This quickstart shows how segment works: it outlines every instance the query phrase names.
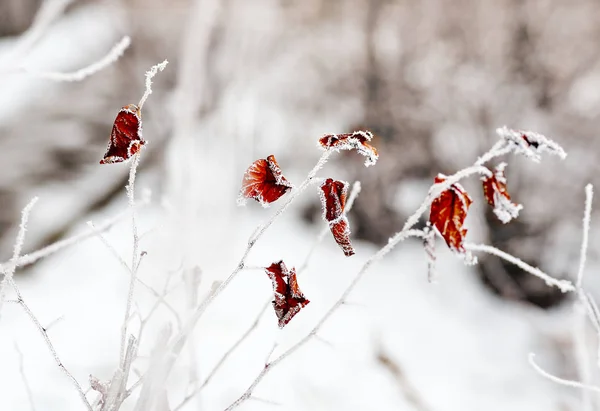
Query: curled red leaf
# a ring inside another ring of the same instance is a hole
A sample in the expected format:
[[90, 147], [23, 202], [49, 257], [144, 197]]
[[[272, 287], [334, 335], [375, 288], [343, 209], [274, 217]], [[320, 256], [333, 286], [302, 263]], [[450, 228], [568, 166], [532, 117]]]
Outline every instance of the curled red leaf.
[[246, 171], [243, 178], [242, 185], [238, 202], [245, 205], [246, 199], [250, 198], [254, 199], [266, 207], [271, 203], [277, 200], [294, 186], [283, 176], [280, 168], [274, 156], [270, 155], [265, 159], [256, 160]]
[[512, 219], [517, 218], [522, 206], [512, 203], [511, 198], [507, 190], [506, 183], [506, 179], [504, 171], [506, 167], [507, 163], [501, 163], [496, 168], [494, 173], [489, 176], [482, 177], [484, 195], [488, 203], [494, 208], [494, 212], [499, 219], [501, 221], [506, 224]]
[[300, 290], [297, 281], [295, 268], [288, 270], [283, 261], [279, 261], [270, 265], [269, 267], [265, 268], [267, 274], [272, 282], [274, 294], [274, 299], [272, 303], [279, 322], [278, 323], [279, 327], [282, 328], [289, 323], [294, 316], [304, 307], [310, 302], [303, 294]]
[[[430, 217], [430, 221], [438, 231], [444, 239], [449, 248], [464, 255], [465, 251], [463, 245], [467, 230], [463, 226], [469, 208], [472, 203], [472, 200], [464, 189], [460, 184], [455, 183], [439, 195], [431, 204]], [[447, 178], [440, 173], [435, 179], [435, 183], [441, 183]]]
[[120, 110], [114, 122], [110, 137], [109, 145], [100, 164], [120, 163], [127, 160], [139, 151], [146, 142], [142, 137], [142, 126], [141, 113], [138, 107], [134, 104], [129, 104]]
[[356, 131], [352, 133], [326, 135], [319, 139], [319, 145], [325, 149], [338, 151], [343, 150], [355, 150], [362, 155], [366, 157], [365, 166], [374, 165], [377, 161], [379, 156], [376, 148], [367, 143], [373, 139], [373, 134], [369, 131]]
[[336, 241], [343, 251], [346, 256], [352, 256], [355, 252], [350, 241], [350, 231], [348, 221], [344, 213], [348, 189], [348, 182], [338, 181], [328, 178], [320, 186], [320, 193], [323, 211], [323, 217], [329, 224], [330, 229]]

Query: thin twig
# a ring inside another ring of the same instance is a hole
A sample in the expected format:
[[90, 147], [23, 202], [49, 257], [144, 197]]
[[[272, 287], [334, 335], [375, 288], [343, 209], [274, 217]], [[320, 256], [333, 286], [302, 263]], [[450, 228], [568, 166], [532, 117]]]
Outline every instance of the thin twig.
[[337, 309], [342, 306], [357, 284], [373, 263], [379, 260], [400, 242], [410, 237], [416, 236], [421, 237], [424, 233], [420, 230], [407, 230], [407, 231], [396, 234], [385, 247], [382, 248], [370, 258], [365, 263], [344, 291], [340, 297], [324, 315], [312, 330], [303, 338], [272, 361], [266, 363], [261, 371], [245, 392], [224, 411], [230, 411], [236, 408], [247, 400], [250, 399], [255, 388], [269, 372], [284, 360], [289, 357], [316, 335], [321, 328]]
[[545, 281], [546, 285], [557, 287], [560, 291], [565, 292], [576, 291], [574, 286], [569, 280], [559, 280], [552, 277], [545, 273], [541, 270], [526, 263], [518, 258], [507, 253], [492, 246], [479, 244], [464, 243], [464, 249], [471, 251], [480, 251], [497, 256], [519, 267], [525, 271]]
[[589, 240], [589, 235], [591, 215], [592, 206], [593, 198], [593, 188], [592, 184], [588, 184], [585, 188], [586, 198], [584, 211], [582, 241], [579, 266], [576, 283], [577, 290], [582, 290], [583, 275], [586, 262], [588, 244]]
[[401, 231], [397, 233], [389, 240], [387, 245], [382, 248], [369, 259], [365, 263], [344, 291], [341, 296], [324, 315], [311, 332], [274, 360], [267, 363], [246, 391], [225, 410], [230, 411], [236, 408], [251, 397], [255, 388], [271, 369], [287, 358], [311, 339], [338, 308], [343, 305], [354, 288], [373, 263], [377, 262], [393, 249], [400, 242], [410, 237], [415, 237], [425, 238], [425, 233], [421, 230], [413, 230], [412, 227], [417, 224], [421, 216], [430, 206], [433, 201], [445, 190], [462, 179], [474, 174], [480, 174], [489, 175], [490, 171], [482, 165], [494, 158], [508, 153], [512, 150], [506, 147], [500, 142], [494, 145], [490, 151], [478, 159], [473, 166], [459, 171], [453, 175], [446, 178], [442, 183], [434, 184], [430, 189], [428, 194], [416, 212], [408, 218]]
[[566, 386], [594, 391], [600, 393], [600, 387], [584, 384], [583, 383], [571, 380], [563, 379], [552, 374], [551, 374], [543, 369], [534, 361], [535, 355], [534, 353], [530, 353], [528, 359], [529, 363], [534, 369], [537, 372], [544, 377], [556, 383]]
[[117, 61], [124, 53], [126, 49], [130, 46], [131, 40], [129, 36], [124, 36], [119, 42], [115, 44], [105, 56], [99, 60], [87, 66], [73, 72], [64, 73], [62, 72], [47, 72], [30, 69], [26, 67], [20, 67], [26, 73], [41, 78], [59, 82], [76, 82], [81, 81], [88, 77], [93, 75], [106, 68]]
[[16, 267], [16, 261], [19, 259], [24, 241], [27, 224], [31, 210], [38, 200], [38, 197], [34, 197], [24, 208], [22, 212], [21, 220], [17, 236], [14, 245], [13, 254], [8, 266], [3, 273], [3, 279], [0, 285], [0, 313], [6, 296], [6, 286], [12, 282]]
[[139, 161], [139, 153], [137, 153], [133, 156], [129, 176], [129, 182], [127, 188], [127, 193], [131, 214], [132, 223], [133, 243], [132, 262], [130, 272], [130, 282], [126, 306], [123, 323], [121, 329], [120, 367], [123, 367], [126, 350], [127, 327], [132, 305], [137, 275], [137, 268], [139, 244], [139, 240], [136, 221], [135, 202], [134, 192], [135, 190], [135, 180], [137, 168]]
[[314, 179], [318, 171], [324, 166], [331, 154], [331, 151], [326, 151], [321, 157], [317, 163], [309, 173], [306, 179], [302, 182], [298, 188], [293, 191], [286, 201], [272, 216], [268, 221], [258, 226], [250, 238], [246, 249], [238, 264], [231, 274], [211, 293], [207, 297], [196, 309], [189, 320], [174, 340], [171, 346], [169, 358], [166, 359], [166, 373], [171, 369], [175, 359], [181, 351], [187, 339], [198, 321], [212, 302], [231, 282], [244, 268], [246, 260], [257, 241], [272, 224], [311, 183]]
[[87, 231], [63, 240], [58, 241], [42, 248], [29, 254], [26, 254], [20, 257], [14, 262], [9, 261], [0, 264], [0, 269], [4, 271], [10, 269], [14, 264], [14, 268], [24, 267], [35, 263], [41, 259], [47, 257], [73, 245], [106, 231], [112, 227], [118, 222], [130, 214], [128, 210], [113, 217], [103, 223], [98, 225], [95, 230]]
[[169, 61], [165, 60], [163, 62], [153, 66], [150, 70], [146, 72], [145, 87], [145, 91], [143, 95], [138, 104], [139, 111], [141, 110], [146, 101], [152, 92], [152, 80], [154, 76], [159, 72], [157, 71], [163, 71], [167, 65]]
[[24, 368], [24, 359], [23, 354], [20, 349], [16, 342], [15, 342], [14, 346], [18, 356], [19, 362], [19, 371], [27, 396], [30, 406], [31, 411], [36, 411], [35, 402], [33, 398], [33, 394], [28, 380]]

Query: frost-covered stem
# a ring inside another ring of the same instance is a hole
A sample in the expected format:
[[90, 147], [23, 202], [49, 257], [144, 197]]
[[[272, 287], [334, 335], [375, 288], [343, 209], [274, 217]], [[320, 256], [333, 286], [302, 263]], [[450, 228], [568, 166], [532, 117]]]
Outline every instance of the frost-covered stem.
[[33, 398], [33, 394], [28, 380], [24, 368], [24, 359], [23, 354], [18, 346], [15, 342], [15, 349], [17, 353], [19, 361], [19, 371], [27, 396], [30, 406], [31, 411], [36, 411], [35, 402]]
[[35, 263], [41, 259], [54, 254], [62, 250], [108, 230], [118, 222], [129, 215], [129, 209], [115, 216], [99, 225], [93, 230], [82, 233], [63, 240], [58, 241], [29, 254], [25, 254], [19, 258], [13, 263], [10, 261], [0, 264], [0, 269], [4, 271], [10, 269], [14, 264], [14, 268], [24, 267]]
[[316, 335], [325, 323], [346, 301], [349, 295], [373, 263], [377, 262], [400, 242], [410, 237], [421, 237], [424, 235], [422, 230], [408, 230], [398, 233], [390, 239], [387, 245], [382, 248], [365, 262], [365, 263], [346, 288], [340, 297], [333, 305], [323, 316], [311, 331], [299, 341], [273, 360], [266, 363], [261, 371], [245, 392], [224, 411], [230, 411], [236, 408], [244, 402], [252, 397], [253, 392], [256, 387], [269, 372], [284, 360], [289, 357]]
[[94, 62], [87, 66], [73, 72], [64, 73], [62, 72], [48, 72], [40, 71], [23, 67], [21, 69], [28, 74], [41, 78], [59, 82], [74, 82], [81, 81], [88, 77], [93, 75], [106, 68], [117, 61], [124, 53], [126, 49], [130, 46], [131, 40], [129, 36], [125, 36], [117, 43], [116, 43], [106, 55], [98, 61]]
[[540, 367], [534, 360], [536, 354], [530, 353], [528, 359], [529, 363], [534, 369], [537, 372], [544, 377], [556, 383], [566, 386], [583, 389], [594, 391], [600, 393], [600, 388], [592, 385], [583, 384], [583, 383], [571, 380], [563, 379], [552, 374], [551, 374]]
[[146, 76], [145, 83], [145, 91], [143, 95], [138, 104], [139, 111], [141, 110], [146, 101], [152, 92], [152, 80], [154, 76], [159, 72], [157, 71], [163, 71], [169, 61], [165, 60], [163, 62], [155, 65], [148, 71], [146, 73], [145, 78]]
[[558, 280], [541, 271], [539, 268], [533, 267], [516, 257], [509, 254], [492, 246], [479, 244], [464, 243], [464, 249], [471, 251], [479, 251], [494, 255], [503, 259], [519, 267], [525, 271], [545, 281], [548, 286], [553, 286], [558, 288], [563, 292], [575, 291], [575, 288], [571, 282], [567, 280]]
[[[586, 339], [586, 307], [588, 303], [587, 297], [583, 289], [583, 278], [587, 254], [593, 195], [593, 186], [589, 183], [585, 188], [586, 197], [584, 209], [584, 215], [582, 225], [582, 242], [580, 252], [580, 258], [576, 282], [576, 290], [578, 298], [573, 307], [574, 314], [573, 335], [574, 340], [576, 361], [580, 380], [584, 385], [588, 385], [591, 380], [591, 368], [589, 362], [589, 356]], [[593, 408], [592, 398], [588, 390], [582, 390], [582, 409], [585, 411], [591, 411]]]
[[[262, 308], [259, 312], [252, 324], [226, 352], [221, 358], [216, 365], [210, 372], [203, 383], [196, 389], [187, 396], [184, 399], [180, 404], [173, 409], [173, 411], [178, 411], [196, 395], [205, 388], [212, 378], [229, 357], [251, 334], [268, 308], [271, 304], [272, 297], [269, 297], [264, 303]], [[307, 254], [304, 261], [297, 271], [297, 274], [304, 272], [307, 267], [311, 257], [319, 244], [330, 230], [328, 226], [325, 226], [318, 235], [313, 245]], [[347, 215], [353, 207], [356, 199], [360, 193], [361, 189], [360, 181], [356, 181], [353, 185], [346, 204], [343, 215]], [[252, 267], [244, 266], [245, 269], [253, 268], [257, 269], [264, 270], [264, 267]]]
[[582, 243], [581, 247], [580, 256], [579, 266], [576, 283], [577, 290], [582, 290], [583, 275], [586, 261], [588, 244], [589, 240], [589, 234], [591, 215], [593, 196], [593, 188], [592, 184], [588, 184], [585, 188], [586, 198], [584, 212], [583, 224]]
[[16, 268], [16, 262], [20, 256], [27, 228], [27, 224], [31, 210], [38, 200], [38, 197], [34, 197], [24, 208], [22, 211], [21, 221], [19, 227], [17, 236], [14, 245], [12, 257], [7, 268], [5, 269], [2, 282], [0, 284], [0, 312], [1, 312], [6, 293], [6, 287], [12, 282], [14, 273]]
[[135, 180], [137, 168], [139, 161], [139, 153], [137, 153], [133, 156], [129, 176], [129, 181], [127, 187], [127, 195], [130, 208], [132, 225], [133, 247], [132, 258], [132, 262], [130, 270], [130, 282], [124, 318], [121, 328], [120, 367], [123, 367], [126, 351], [127, 327], [132, 305], [137, 276], [139, 245], [138, 229], [137, 228], [135, 204]]
[[[587, 326], [586, 321], [585, 308], [580, 301], [575, 301], [573, 309], [573, 334], [575, 355], [579, 380], [584, 384], [588, 385], [591, 380], [591, 369], [589, 359], [589, 354], [586, 339], [586, 330]], [[588, 390], [582, 390], [582, 411], [592, 411], [593, 407], [592, 398]]]
[[41, 324], [24, 300], [17, 286], [11, 278], [10, 282], [17, 296], [17, 303], [21, 306], [42, 336], [57, 365], [69, 379], [77, 390], [79, 395], [89, 411], [94, 411], [85, 394], [81, 386], [75, 378], [66, 367], [65, 367], [57, 353], [47, 333], [47, 330]]
[[17, 260], [21, 251], [29, 217], [30, 212], [38, 198], [34, 198], [23, 210], [19, 230], [13, 252], [13, 263], [10, 265], [9, 270], [4, 273], [3, 285], [10, 285], [14, 291], [17, 297], [16, 301], [23, 309], [44, 339], [49, 350], [58, 366], [63, 372], [72, 382], [89, 411], [93, 411], [91, 405], [87, 399], [79, 383], [63, 364], [58, 355], [47, 333], [47, 329], [43, 327], [37, 318], [25, 302], [21, 293], [17, 285], [14, 281], [13, 276]]
[[173, 407], [172, 411], [179, 411], [206, 387], [218, 371], [225, 363], [232, 353], [236, 351], [239, 346], [248, 338], [257, 327], [265, 311], [271, 304], [271, 298], [268, 299], [251, 325], [225, 353], [209, 373], [202, 384], [186, 396], [177, 406]]
[[489, 151], [477, 159], [474, 165], [477, 166], [481, 166], [494, 158], [510, 153], [514, 148], [507, 144], [505, 140], [501, 139], [496, 142]]

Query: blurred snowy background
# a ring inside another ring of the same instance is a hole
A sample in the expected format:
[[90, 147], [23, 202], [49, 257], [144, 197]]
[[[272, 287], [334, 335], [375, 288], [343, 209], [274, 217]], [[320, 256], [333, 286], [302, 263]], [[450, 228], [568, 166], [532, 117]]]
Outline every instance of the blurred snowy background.
[[[255, 226], [274, 213], [255, 204], [239, 209], [235, 202], [244, 170], [252, 161], [274, 153], [289, 180], [299, 183], [319, 157], [316, 141], [322, 134], [372, 129], [381, 160], [367, 170], [354, 152], [336, 156], [320, 174], [362, 183], [363, 190], [349, 216], [358, 255], [347, 259], [328, 236], [299, 281], [311, 303], [281, 332], [270, 309], [255, 330], [199, 395], [181, 410], [222, 410], [241, 394], [256, 376], [275, 340], [280, 351], [304, 335], [336, 299], [363, 262], [398, 229], [420, 203], [438, 171], [448, 175], [470, 164], [496, 141], [495, 128], [503, 125], [542, 132], [561, 144], [569, 154], [565, 161], [547, 157], [538, 165], [515, 155], [507, 158], [510, 195], [525, 207], [517, 221], [503, 227], [485, 205], [476, 178], [464, 184], [476, 201], [467, 221], [470, 241], [493, 244], [560, 278], [575, 279], [580, 243], [585, 183], [599, 184], [600, 120], [600, 4], [590, 0], [452, 0], [126, 0], [0, 0], [0, 258], [10, 259], [21, 208], [35, 195], [41, 197], [29, 221], [25, 253], [87, 229], [86, 221], [101, 222], [125, 209], [128, 164], [99, 166], [113, 121], [121, 106], [139, 101], [146, 69], [167, 58], [171, 64], [155, 78], [154, 93], [144, 107], [144, 137], [148, 140], [138, 172], [138, 198], [149, 189], [153, 202], [140, 210], [141, 248], [148, 253], [139, 272], [144, 281], [160, 289], [169, 273], [200, 271], [199, 297], [234, 269]], [[465, 267], [438, 242], [439, 284], [428, 284], [423, 249], [417, 241], [404, 244], [373, 268], [351, 296], [355, 304], [341, 309], [324, 327], [321, 340], [312, 341], [270, 374], [255, 392], [263, 400], [244, 403], [243, 410], [416, 410], [420, 411], [581, 410], [581, 392], [546, 381], [527, 364], [527, 353], [536, 351], [538, 362], [562, 377], [579, 379], [573, 336], [573, 312], [570, 297], [497, 258], [482, 256], [478, 266]], [[25, 296], [44, 324], [54, 323], [49, 333], [68, 368], [86, 389], [89, 374], [108, 380], [117, 366], [120, 330], [129, 276], [98, 238], [92, 238], [15, 274]], [[37, 410], [60, 411], [84, 409], [75, 392], [53, 362], [42, 340], [17, 305], [6, 305], [0, 321], [0, 410], [31, 410], [19, 367], [29, 382]], [[170, 407], [156, 411], [174, 410], [188, 390], [188, 381], [201, 379], [254, 320], [271, 291], [271, 283], [262, 271], [247, 271], [237, 278], [201, 319], [192, 342], [168, 381]], [[316, 190], [310, 188], [260, 241], [248, 264], [261, 267], [283, 258], [289, 266], [300, 266], [323, 224]], [[133, 42], [116, 64], [80, 82], [57, 83], [28, 74], [21, 67], [38, 72], [75, 70], [102, 57], [126, 34]], [[585, 287], [599, 297], [600, 283], [596, 276], [600, 233], [593, 225]], [[131, 226], [125, 219], [105, 235], [127, 262], [131, 254]], [[189, 284], [174, 290], [171, 299], [186, 318], [191, 302]], [[143, 373], [155, 339], [149, 334], [133, 367]], [[156, 299], [141, 288], [136, 295], [140, 312], [146, 313]], [[152, 321], [150, 333], [176, 321], [165, 310]], [[57, 11], [36, 38], [40, 7]], [[589, 363], [595, 363], [593, 332], [589, 330]], [[122, 408], [133, 409], [133, 399]]]

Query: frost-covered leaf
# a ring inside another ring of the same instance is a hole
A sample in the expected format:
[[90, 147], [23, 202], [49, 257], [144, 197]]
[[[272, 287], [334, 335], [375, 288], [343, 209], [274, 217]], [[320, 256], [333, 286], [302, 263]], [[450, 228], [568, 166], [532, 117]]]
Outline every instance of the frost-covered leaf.
[[497, 134], [506, 141], [514, 146], [515, 152], [522, 154], [536, 162], [540, 161], [540, 156], [542, 152], [547, 152], [550, 154], [559, 156], [562, 159], [566, 158], [566, 153], [560, 145], [544, 136], [536, 132], [519, 130], [514, 130], [505, 126], [496, 130]]
[[506, 183], [506, 179], [504, 171], [507, 165], [506, 163], [501, 163], [496, 168], [494, 173], [490, 176], [486, 176], [482, 177], [484, 195], [488, 203], [494, 207], [494, 212], [500, 221], [501, 221], [505, 224], [518, 217], [519, 212], [524, 206], [512, 203], [511, 198], [507, 190]]
[[288, 270], [283, 261], [279, 261], [270, 265], [269, 267], [265, 268], [267, 274], [272, 282], [274, 294], [274, 299], [272, 303], [279, 322], [278, 323], [279, 327], [282, 328], [289, 323], [294, 316], [304, 307], [310, 302], [303, 294], [300, 290], [297, 281], [295, 268]]
[[110, 137], [109, 145], [100, 164], [118, 163], [127, 160], [139, 151], [146, 142], [142, 137], [142, 129], [141, 110], [134, 104], [129, 104], [120, 110], [114, 122]]
[[294, 186], [283, 176], [280, 168], [274, 156], [270, 155], [265, 159], [256, 160], [246, 171], [244, 175], [238, 203], [243, 205], [249, 197], [254, 199], [266, 207], [271, 203], [277, 200]]
[[326, 135], [319, 139], [319, 145], [326, 150], [333, 150], [337, 151], [344, 150], [355, 150], [362, 155], [366, 157], [365, 166], [375, 165], [379, 156], [377, 150], [367, 142], [372, 141], [373, 135], [370, 131], [356, 131], [352, 133]]
[[[430, 221], [445, 240], [449, 248], [458, 253], [465, 254], [465, 250], [463, 244], [467, 231], [463, 226], [469, 208], [472, 203], [472, 200], [464, 189], [460, 184], [455, 183], [439, 195], [431, 204], [430, 217]], [[447, 178], [440, 173], [435, 179], [435, 183], [442, 183]]]
[[342, 249], [346, 256], [352, 256], [355, 252], [350, 241], [350, 233], [349, 224], [344, 212], [347, 197], [348, 187], [348, 183], [343, 181], [338, 181], [328, 178], [320, 185], [320, 194], [323, 211], [323, 217], [328, 223], [335, 240]]

